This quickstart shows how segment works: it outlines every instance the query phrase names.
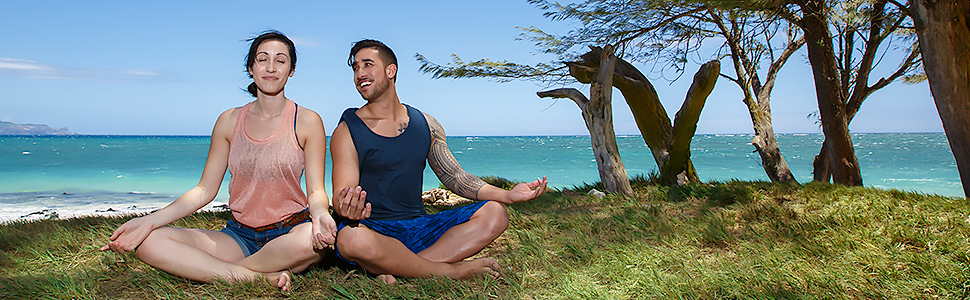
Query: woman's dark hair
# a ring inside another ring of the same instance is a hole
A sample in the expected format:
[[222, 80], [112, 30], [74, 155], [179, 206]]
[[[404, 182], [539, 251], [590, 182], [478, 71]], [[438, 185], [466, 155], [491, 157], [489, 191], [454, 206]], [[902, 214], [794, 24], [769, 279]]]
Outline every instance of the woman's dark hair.
[[[249, 73], [249, 69], [254, 65], [257, 52], [259, 45], [265, 41], [274, 40], [282, 42], [287, 46], [290, 58], [290, 69], [295, 69], [297, 58], [296, 51], [294, 43], [281, 32], [274, 30], [269, 30], [262, 33], [257, 37], [245, 40], [252, 43], [251, 44], [249, 51], [246, 57], [246, 71], [250, 79], [254, 77]], [[257, 87], [254, 81], [248, 86], [247, 90], [253, 97], [257, 97]]]
[[[367, 39], [356, 42], [352, 47], [348, 60], [348, 66], [353, 66], [354, 56], [361, 50], [367, 48], [375, 48], [378, 52], [380, 58], [388, 65], [395, 64], [393, 65], [398, 65], [397, 58], [391, 49], [383, 43], [379, 41], [370, 39]], [[397, 75], [392, 79], [396, 82]]]

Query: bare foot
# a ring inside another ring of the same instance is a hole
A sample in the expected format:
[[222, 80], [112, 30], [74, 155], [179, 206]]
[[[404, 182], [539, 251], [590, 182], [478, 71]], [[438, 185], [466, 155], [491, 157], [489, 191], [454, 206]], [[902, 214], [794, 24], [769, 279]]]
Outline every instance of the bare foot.
[[283, 272], [267, 273], [266, 276], [267, 280], [273, 285], [275, 281], [275, 286], [279, 288], [284, 292], [288, 292], [292, 284], [292, 274], [288, 271], [281, 271]]
[[396, 283], [396, 279], [393, 275], [387, 274], [382, 274], [377, 276], [377, 278], [381, 280], [386, 284], [388, 285], [392, 285]]
[[498, 278], [500, 274], [498, 273], [499, 265], [496, 261], [488, 258], [477, 258], [477, 259], [461, 261], [452, 264], [455, 268], [454, 273], [449, 277], [457, 279], [466, 279], [481, 275], [487, 275], [493, 278]]

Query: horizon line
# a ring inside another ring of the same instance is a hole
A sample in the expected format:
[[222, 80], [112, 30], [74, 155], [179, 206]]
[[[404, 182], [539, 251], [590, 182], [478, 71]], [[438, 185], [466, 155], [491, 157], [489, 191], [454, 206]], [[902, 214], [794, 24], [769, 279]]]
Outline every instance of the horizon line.
[[[179, 134], [91, 134], [76, 133], [72, 134], [60, 134], [40, 135], [18, 134], [0, 134], [0, 137], [211, 137], [211, 135]], [[446, 137], [587, 137], [591, 134], [541, 134], [537, 135], [534, 134], [530, 135], [449, 135]], [[851, 132], [850, 134], [932, 134], [946, 133], [943, 131], [915, 131], [911, 132]], [[698, 133], [693, 136], [753, 136], [755, 133]], [[823, 135], [823, 133], [817, 132], [807, 133], [797, 132], [791, 133], [776, 133], [775, 136], [784, 135]], [[616, 137], [641, 137], [641, 134], [615, 134]], [[325, 137], [330, 138], [332, 134]]]

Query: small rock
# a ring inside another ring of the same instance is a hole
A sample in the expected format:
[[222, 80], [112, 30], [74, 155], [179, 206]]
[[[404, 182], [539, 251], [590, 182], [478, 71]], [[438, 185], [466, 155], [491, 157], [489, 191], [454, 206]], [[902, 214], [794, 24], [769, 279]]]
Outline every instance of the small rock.
[[449, 191], [445, 189], [436, 188], [422, 193], [422, 200], [425, 204], [432, 205], [455, 205], [474, 201], [460, 196]]
[[599, 191], [595, 189], [591, 189], [587, 194], [597, 198], [601, 198], [606, 196], [607, 195], [603, 192]]

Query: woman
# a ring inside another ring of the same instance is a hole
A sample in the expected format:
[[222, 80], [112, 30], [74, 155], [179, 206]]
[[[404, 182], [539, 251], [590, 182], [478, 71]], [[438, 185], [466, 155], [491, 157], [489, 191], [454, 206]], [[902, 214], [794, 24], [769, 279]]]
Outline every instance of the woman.
[[[288, 270], [299, 272], [321, 259], [320, 251], [334, 243], [336, 233], [334, 221], [328, 212], [329, 200], [324, 188], [325, 132], [321, 118], [315, 112], [299, 106], [284, 96], [284, 87], [288, 78], [293, 75], [296, 61], [296, 52], [293, 42], [281, 33], [271, 30], [253, 39], [246, 61], [247, 72], [254, 81], [247, 90], [257, 99], [245, 106], [229, 109], [220, 115], [213, 129], [208, 156], [199, 184], [165, 207], [151, 214], [128, 221], [114, 231], [108, 244], [100, 249], [123, 253], [133, 251], [142, 261], [166, 272], [192, 280], [208, 282], [218, 279], [229, 281], [249, 281], [264, 277], [286, 292], [289, 288], [293, 277]], [[163, 226], [197, 211], [215, 198], [227, 169], [231, 172], [229, 206], [233, 216], [222, 231], [167, 227]], [[299, 180], [305, 169], [306, 195], [301, 189]]]

